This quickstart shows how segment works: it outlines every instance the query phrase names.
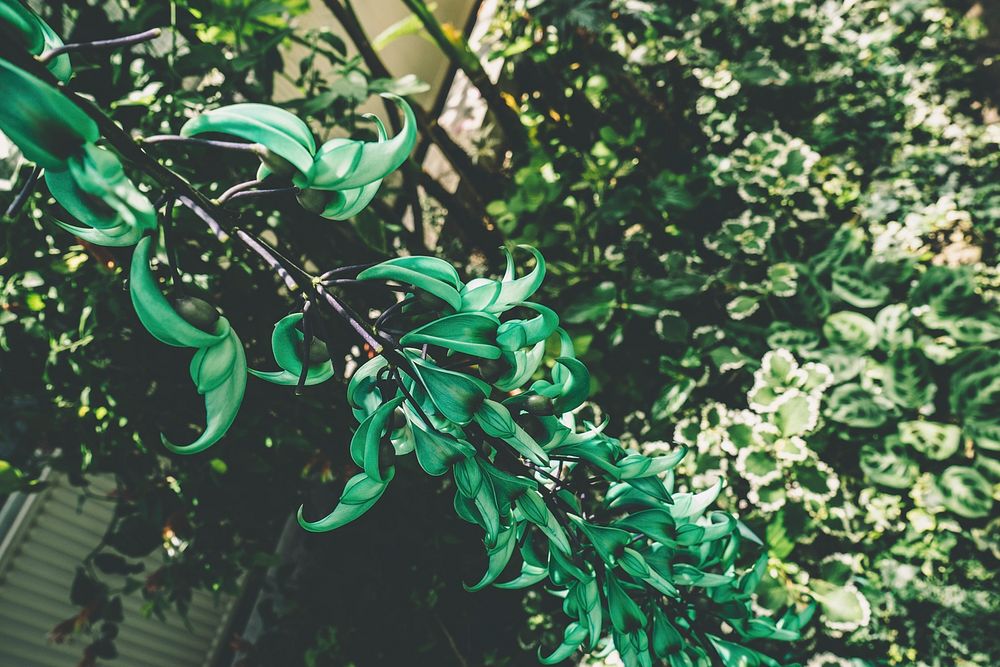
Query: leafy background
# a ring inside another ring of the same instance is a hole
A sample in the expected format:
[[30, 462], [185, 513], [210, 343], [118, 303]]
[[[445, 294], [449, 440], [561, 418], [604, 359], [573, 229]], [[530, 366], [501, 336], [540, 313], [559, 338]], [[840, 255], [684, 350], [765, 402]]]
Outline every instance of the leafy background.
[[[755, 602], [764, 610], [813, 596], [822, 612], [792, 658], [810, 666], [877, 664], [992, 664], [1000, 657], [997, 590], [1000, 374], [996, 220], [1000, 214], [997, 15], [988, 5], [932, 0], [782, 0], [642, 2], [544, 0], [501, 2], [488, 37], [492, 56], [504, 58], [499, 84], [484, 83], [455, 41], [441, 45], [475, 81], [490, 108], [486, 133], [457, 140], [474, 146], [454, 195], [410, 165], [367, 215], [347, 225], [310, 218], [290, 200], [245, 215], [241, 223], [329, 267], [406, 252], [435, 252], [476, 273], [493, 266], [498, 243], [533, 243], [550, 261], [544, 302], [558, 309], [593, 377], [593, 406], [633, 448], [680, 440], [696, 450], [682, 465], [697, 489], [719, 474], [727, 478], [726, 503], [767, 537], [772, 562]], [[0, 285], [0, 379], [3, 389], [0, 493], [23, 488], [47, 465], [68, 474], [85, 495], [88, 475], [111, 471], [118, 481], [116, 520], [68, 595], [91, 615], [81, 630], [100, 643], [117, 594], [101, 580], [126, 560], [161, 551], [163, 568], [131, 574], [153, 614], [181, 612], [193, 588], [234, 591], [241, 573], [257, 581], [272, 564], [279, 533], [298, 502], [330, 504], [348, 470], [344, 384], [330, 383], [300, 397], [254, 382], [227, 443], [194, 460], [164, 455], [156, 431], [180, 433], [199, 418], [197, 399], [186, 390], [182, 354], [154, 344], [137, 325], [123, 290], [118, 252], [81, 244], [46, 222], [41, 194], [16, 220], [4, 221]], [[450, 511], [450, 496], [437, 480], [403, 474], [365, 521], [305, 542], [267, 590], [267, 632], [243, 651], [246, 664], [374, 665], [431, 664], [531, 665], [537, 643], [555, 644], [557, 602], [542, 592], [462, 591], [481, 571], [479, 538]], [[352, 57], [333, 34], [296, 27], [307, 2], [46, 3], [47, 18], [70, 41], [128, 34], [156, 25], [175, 28], [150, 47], [83, 58], [73, 87], [91, 93], [125, 125], [148, 135], [178, 128], [190, 108], [272, 98], [275, 75], [292, 70], [302, 95], [288, 106], [324, 127], [355, 128], [358, 101], [390, 85], [374, 57]], [[271, 324], [288, 308], [285, 296], [183, 217], [181, 263], [197, 287], [241, 324], [252, 364], [265, 360]], [[219, 156], [210, 175], [223, 190], [246, 169], [245, 158]], [[419, 224], [441, 231], [434, 248], [400, 216], [416, 200]], [[309, 51], [302, 62], [285, 62], [277, 46], [292, 40]], [[199, 153], [176, 147], [176, 168], [198, 164]], [[356, 301], [376, 303], [380, 295], [361, 290]], [[344, 331], [341, 356], [351, 355], [351, 339]]]

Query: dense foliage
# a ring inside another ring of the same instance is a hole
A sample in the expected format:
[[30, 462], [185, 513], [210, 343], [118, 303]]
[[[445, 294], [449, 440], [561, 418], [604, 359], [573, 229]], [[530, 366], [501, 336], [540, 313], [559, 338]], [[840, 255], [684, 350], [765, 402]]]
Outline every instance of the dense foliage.
[[[531, 244], [547, 257], [548, 281], [532, 299], [553, 306], [568, 334], [555, 335], [554, 311], [524, 301], [542, 282], [540, 257], [529, 290], [497, 308], [463, 305], [462, 294], [517, 279], [461, 281], [450, 262], [422, 264], [417, 279], [405, 259], [382, 262], [367, 277], [400, 281], [425, 297], [395, 312], [401, 345], [457, 351], [468, 368], [497, 349], [522, 375], [489, 379], [447, 368], [456, 356], [405, 357], [434, 376], [386, 387], [389, 364], [339, 319], [324, 322], [328, 361], [315, 363], [288, 280], [264, 280], [256, 261], [218, 242], [195, 213], [175, 211], [153, 270], [176, 292], [218, 303], [243, 337], [250, 367], [280, 383], [302, 385], [354, 376], [350, 386], [329, 381], [298, 396], [250, 382], [237, 420], [221, 445], [191, 460], [168, 455], [159, 442], [195, 440], [205, 411], [189, 380], [210, 394], [234, 367], [171, 370], [188, 356], [151, 341], [120, 285], [130, 245], [158, 223], [151, 211], [161, 184], [137, 170], [131, 191], [85, 121], [76, 122], [84, 152], [51, 156], [5, 126], [26, 157], [46, 168], [46, 185], [5, 228], [0, 324], [6, 429], [0, 447], [0, 494], [23, 488], [48, 464], [85, 488], [87, 474], [113, 472], [119, 481], [116, 521], [82, 569], [71, 594], [82, 613], [53, 633], [90, 632], [87, 660], [112, 656], [117, 593], [142, 588], [152, 614], [183, 607], [193, 587], [235, 592], [239, 576], [277, 563], [270, 551], [304, 484], [323, 480], [308, 508], [344, 488], [348, 519], [380, 502], [349, 528], [305, 542], [310, 552], [279, 570], [266, 631], [247, 652], [249, 664], [270, 664], [296, 650], [308, 664], [400, 664], [417, 659], [439, 663], [534, 664], [533, 654], [513, 649], [515, 631], [526, 648], [596, 646], [595, 609], [627, 664], [645, 664], [642, 628], [650, 615], [649, 647], [679, 664], [737, 660], [754, 637], [791, 638], [812, 599], [820, 612], [798, 644], [751, 643], [783, 661], [809, 664], [989, 664], [997, 658], [997, 494], [1000, 423], [996, 246], [998, 142], [991, 57], [998, 48], [974, 12], [933, 0], [668, 2], [503, 2], [492, 33], [505, 70], [496, 88], [416, 0], [407, 4], [480, 91], [499, 133], [458, 139], [478, 147], [473, 161], [417, 113], [402, 120], [387, 106], [394, 136], [416, 128], [448, 157], [463, 183], [453, 195], [411, 161], [376, 194], [357, 183], [314, 175], [310, 164], [340, 147], [318, 148], [289, 123], [253, 137], [286, 161], [265, 160], [260, 178], [293, 163], [297, 198], [284, 191], [234, 213], [233, 222], [315, 271], [430, 250], [482, 274], [469, 257], [499, 241]], [[351, 3], [326, 2], [362, 50], [355, 58], [333, 33], [294, 28], [305, 3], [224, 2], [64, 4], [47, 7], [54, 32], [34, 29], [19, 3], [5, 1], [0, 18], [40, 36], [22, 45], [37, 54], [58, 44], [170, 27], [151, 43], [115, 52], [75, 53], [48, 61], [51, 75], [87, 93], [137, 135], [229, 133], [248, 118], [204, 110], [270, 99], [275, 73], [289, 71], [276, 46], [290, 40], [306, 50], [296, 81], [303, 97], [287, 104], [326, 139], [334, 126], [382, 140], [390, 133], [359, 118], [353, 106], [373, 93], [411, 94], [420, 84], [391, 78], [352, 27]], [[146, 148], [216, 198], [257, 166], [243, 151], [213, 153], [211, 173], [198, 166], [206, 146], [171, 141]], [[550, 579], [565, 601], [537, 589], [525, 595], [526, 627], [513, 592], [463, 594], [460, 581], [478, 578], [477, 533], [452, 518], [452, 497], [459, 514], [486, 532], [490, 583], [519, 544], [521, 584]], [[671, 618], [693, 651], [684, 663], [655, 603], [643, 610], [625, 600], [700, 585], [732, 633], [702, 650], [704, 601]], [[530, 471], [567, 446], [616, 486], [581, 502], [560, 485], [580, 483], [575, 464]], [[734, 512], [765, 540], [767, 554], [743, 579], [732, 578], [737, 530]], [[419, 465], [434, 476], [456, 467], [454, 482], [392, 473], [382, 431], [402, 454], [415, 447]], [[666, 473], [665, 496], [629, 518], [619, 511], [647, 474]], [[390, 303], [381, 287], [345, 280], [333, 290], [379, 312]], [[605, 422], [624, 444], [591, 428], [582, 445], [558, 440], [562, 428]], [[684, 531], [687, 498], [722, 506]], [[533, 392], [556, 403], [563, 418], [538, 416], [522, 402]], [[562, 565], [570, 537], [592, 543], [582, 566]], [[467, 470], [497, 487], [495, 519]], [[506, 442], [520, 455], [521, 472], [493, 467]], [[164, 568], [139, 574], [130, 561], [158, 549]], [[82, 209], [74, 183], [118, 213]], [[561, 495], [575, 517], [559, 523], [548, 506]], [[425, 248], [424, 226], [441, 229], [438, 248]], [[44, 95], [34, 107], [73, 115]], [[618, 531], [581, 521], [618, 519]], [[751, 588], [755, 621], [740, 601]], [[672, 552], [698, 559], [670, 566]], [[577, 621], [565, 631], [559, 605]], [[524, 385], [522, 399], [502, 396]]]
[[988, 665], [997, 654], [995, 617], [1000, 600], [995, 582], [998, 394], [995, 351], [1000, 335], [997, 301], [998, 126], [990, 106], [996, 78], [979, 65], [990, 52], [979, 21], [936, 2], [780, 2], [616, 4], [609, 22], [604, 3], [540, 3], [531, 15], [512, 11], [505, 43], [540, 145], [516, 180], [516, 191], [491, 206], [508, 232], [559, 252], [550, 258], [564, 285], [565, 318], [596, 370], [599, 403], [625, 417], [624, 426], [644, 449], [652, 439], [689, 444], [698, 453], [680, 466], [700, 479], [725, 474], [729, 502], [767, 536], [772, 561], [757, 603], [773, 610], [804, 594], [822, 606], [811, 665], [848, 664], [851, 658], [909, 664], [945, 660]]

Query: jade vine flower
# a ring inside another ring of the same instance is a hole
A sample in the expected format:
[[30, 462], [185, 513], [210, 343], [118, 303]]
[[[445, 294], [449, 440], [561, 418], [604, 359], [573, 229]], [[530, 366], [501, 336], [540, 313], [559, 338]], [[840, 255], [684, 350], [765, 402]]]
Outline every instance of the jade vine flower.
[[0, 88], [19, 91], [0, 107], [0, 129], [19, 147], [26, 158], [45, 168], [45, 180], [53, 197], [69, 213], [87, 226], [55, 221], [60, 227], [89, 242], [107, 246], [131, 246], [147, 231], [156, 228], [156, 215], [152, 205], [127, 178], [120, 162], [113, 153], [96, 145], [99, 135], [96, 123], [57, 89], [4, 60], [0, 60]]
[[[4, 32], [10, 32], [14, 38], [18, 39], [32, 55], [39, 56], [46, 52], [63, 45], [62, 41], [46, 23], [30, 9], [17, 0], [0, 0], [0, 29]], [[68, 54], [63, 53], [48, 61], [47, 67], [58, 80], [65, 82], [72, 76], [72, 66]]]
[[190, 364], [190, 375], [199, 393], [205, 396], [206, 428], [196, 440], [186, 445], [174, 445], [161, 435], [165, 447], [178, 454], [191, 454], [201, 452], [221, 439], [234, 421], [243, 398], [247, 377], [247, 366], [242, 343], [225, 317], [214, 318], [210, 330], [204, 330], [190, 323], [168, 302], [159, 289], [149, 267], [152, 237], [146, 236], [137, 243], [133, 255], [129, 284], [132, 302], [140, 321], [150, 334], [162, 342], [172, 346], [193, 348], [197, 350]]
[[303, 370], [303, 364], [307, 366], [304, 384], [308, 386], [318, 384], [331, 378], [334, 373], [333, 365], [327, 354], [324, 345], [320, 354], [314, 349], [303, 349], [305, 335], [295, 327], [303, 320], [303, 313], [296, 313], [284, 317], [275, 325], [271, 340], [273, 354], [278, 365], [283, 370], [271, 372], [248, 369], [251, 374], [266, 381], [281, 385], [296, 385]]
[[384, 126], [377, 118], [368, 115], [376, 124], [379, 140], [375, 143], [336, 137], [317, 149], [315, 140], [307, 125], [293, 114], [277, 107], [261, 104], [247, 103], [231, 105], [211, 110], [188, 121], [181, 129], [181, 135], [190, 137], [206, 133], [220, 133], [242, 138], [256, 145], [262, 163], [257, 175], [260, 180], [272, 174], [282, 178], [289, 178], [300, 189], [299, 200], [303, 207], [328, 219], [343, 220], [357, 214], [371, 202], [384, 178], [401, 166], [411, 152], [416, 141], [416, 125], [412, 110], [403, 99], [391, 94], [384, 94], [399, 105], [404, 115], [404, 125], [395, 137], [388, 139]]
[[[814, 607], [791, 608], [778, 618], [755, 618], [748, 602], [768, 563], [765, 552], [747, 572], [736, 569], [742, 543], [762, 544], [734, 515], [710, 509], [722, 490], [722, 480], [697, 493], [675, 491], [672, 471], [688, 453], [682, 446], [654, 458], [629, 450], [603, 432], [603, 425], [577, 424], [574, 412], [589, 397], [590, 375], [552, 309], [530, 301], [545, 276], [544, 258], [529, 247], [536, 267], [518, 278], [513, 256], [507, 252], [507, 270], [500, 280], [480, 278], [464, 284], [453, 265], [433, 257], [396, 257], [360, 272], [357, 279], [393, 281], [408, 287], [409, 295], [393, 317], [414, 322], [400, 338], [399, 357], [375, 356], [356, 371], [348, 386], [348, 399], [360, 424], [349, 448], [359, 472], [349, 480], [336, 507], [326, 517], [309, 522], [300, 507], [298, 521], [307, 531], [329, 531], [361, 516], [379, 500], [396, 475], [395, 458], [414, 452], [419, 466], [429, 475], [452, 475], [456, 491], [453, 506], [460, 517], [483, 528], [487, 564], [485, 574], [469, 590], [492, 585], [516, 590], [546, 581], [562, 598], [569, 621], [560, 644], [540, 662], [554, 665], [581, 650], [592, 650], [609, 634], [627, 667], [650, 667], [655, 657], [676, 665], [708, 664], [709, 649], [729, 664], [778, 665], [775, 661], [751, 649], [707, 633], [701, 643], [689, 639], [697, 629], [686, 597], [701, 588], [715, 611], [734, 631], [733, 639], [795, 640]], [[556, 459], [570, 471], [582, 465], [608, 483], [596, 516], [608, 517], [599, 523], [557, 475]], [[520, 555], [520, 573], [509, 581], [497, 582], [516, 553]], [[539, 374], [550, 339], [557, 351], [547, 374]], [[392, 373], [398, 384], [383, 382]], [[665, 597], [677, 606], [662, 606]]]
[[118, 158], [108, 150], [88, 143], [79, 154], [67, 159], [63, 169], [49, 169], [44, 176], [52, 196], [74, 217], [90, 227], [83, 227], [56, 220], [56, 225], [89, 242], [106, 246], [133, 246], [143, 234], [157, 227], [156, 213], [150, 201], [140, 193], [126, 176]]

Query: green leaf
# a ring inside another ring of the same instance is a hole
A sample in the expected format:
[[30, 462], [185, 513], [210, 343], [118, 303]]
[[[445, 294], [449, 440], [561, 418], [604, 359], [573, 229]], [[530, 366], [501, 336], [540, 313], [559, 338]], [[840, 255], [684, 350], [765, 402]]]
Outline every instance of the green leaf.
[[896, 303], [884, 307], [876, 314], [875, 321], [879, 343], [883, 348], [890, 349], [900, 345], [912, 345], [913, 332], [907, 329], [906, 325], [910, 318], [909, 310], [906, 304]]
[[912, 447], [926, 456], [934, 460], [945, 460], [957, 452], [961, 442], [961, 429], [955, 425], [924, 421], [905, 421], [899, 423], [898, 428], [900, 441]]
[[892, 401], [901, 407], [915, 409], [932, 402], [936, 389], [932, 375], [932, 369], [929, 361], [919, 348], [911, 347], [900, 347], [891, 353], [888, 360], [889, 380], [885, 387], [886, 393]]
[[742, 320], [750, 316], [756, 312], [760, 306], [760, 297], [748, 295], [740, 295], [726, 303], [726, 309], [730, 317], [735, 320]]
[[774, 422], [783, 437], [788, 437], [796, 435], [802, 435], [816, 428], [819, 416], [819, 399], [798, 391], [792, 391], [785, 395], [774, 413]]
[[[319, 214], [329, 219], [344, 219], [355, 215], [354, 227], [360, 239], [370, 248], [383, 255], [388, 253], [389, 238], [386, 229], [385, 223], [380, 216], [370, 210], [364, 208], [372, 197], [360, 207], [365, 210], [354, 211], [354, 207], [332, 210], [327, 207]], [[358, 192], [358, 199], [356, 203], [360, 204], [362, 195], [367, 197], [367, 193], [362, 194], [368, 186], [359, 190], [349, 192]]]
[[106, 595], [107, 587], [95, 579], [88, 575], [86, 570], [82, 567], [77, 567], [71, 586], [70, 595], [70, 600], [71, 604], [81, 607], [85, 607], [92, 604], [96, 606], [100, 599]]
[[[399, 38], [404, 36], [417, 35], [427, 36], [421, 20], [419, 16], [415, 14], [408, 14], [406, 17], [390, 25], [381, 32], [370, 42], [373, 49], [380, 52], [387, 46]], [[427, 4], [427, 9], [432, 12], [436, 11], [437, 7], [437, 3], [431, 2]]]
[[935, 482], [942, 495], [944, 506], [952, 512], [966, 518], [978, 518], [990, 516], [993, 506], [993, 488], [989, 481], [976, 469], [962, 466], [951, 466], [942, 473]]
[[819, 335], [814, 330], [795, 328], [781, 322], [770, 325], [767, 341], [768, 346], [773, 349], [786, 349], [794, 351], [813, 349], [819, 344]]
[[892, 488], [902, 489], [911, 487], [919, 474], [919, 468], [915, 461], [908, 457], [905, 446], [898, 439], [889, 437], [882, 444], [867, 444], [862, 447], [859, 454], [859, 464], [866, 478], [870, 482]]
[[823, 333], [831, 345], [849, 350], [866, 351], [873, 349], [878, 341], [877, 329], [874, 322], [862, 314], [849, 311], [840, 311], [829, 316], [823, 326]]
[[827, 415], [831, 420], [859, 428], [875, 428], [885, 423], [887, 416], [885, 409], [876, 402], [870, 393], [858, 384], [845, 384], [835, 388], [828, 400]]
[[824, 623], [831, 629], [842, 632], [850, 632], [868, 624], [871, 617], [871, 607], [867, 600], [854, 585], [837, 586], [816, 578], [810, 584], [813, 591], [813, 597], [819, 602], [822, 612]]
[[824, 319], [830, 311], [830, 304], [826, 289], [820, 284], [812, 270], [806, 266], [799, 263], [798, 268], [801, 276], [796, 294], [794, 298], [802, 312], [808, 321], [818, 321]]
[[0, 459], [0, 496], [6, 496], [22, 490], [29, 485], [28, 481], [20, 470], [11, 465], [7, 460]]
[[846, 266], [836, 269], [832, 274], [832, 293], [839, 298], [849, 304], [859, 308], [874, 308], [885, 302], [890, 292], [889, 287], [876, 281], [859, 267], [851, 266]]
[[685, 404], [696, 386], [696, 382], [690, 378], [684, 377], [677, 382], [667, 385], [651, 408], [652, 417], [657, 420], [666, 419], [678, 412]]
[[588, 292], [575, 297], [570, 305], [563, 310], [563, 319], [567, 322], [574, 324], [582, 324], [588, 322], [603, 322], [610, 314], [616, 305], [617, 289], [614, 283], [610, 281], [605, 281], [598, 284]]
[[768, 277], [771, 282], [771, 292], [776, 296], [784, 298], [793, 296], [796, 292], [798, 280], [798, 270], [795, 264], [780, 262], [772, 265], [768, 267]]
[[942, 320], [941, 325], [952, 337], [961, 342], [973, 344], [979, 344], [990, 343], [1000, 339], [1000, 323], [997, 322], [994, 314], [988, 313], [978, 317], [963, 317]]

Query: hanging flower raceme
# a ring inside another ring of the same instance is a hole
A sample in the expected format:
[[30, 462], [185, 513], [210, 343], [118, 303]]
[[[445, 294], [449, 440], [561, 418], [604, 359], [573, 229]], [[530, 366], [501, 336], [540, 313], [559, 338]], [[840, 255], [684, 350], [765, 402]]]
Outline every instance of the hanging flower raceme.
[[300, 190], [298, 200], [303, 207], [328, 219], [341, 220], [354, 216], [366, 207], [374, 197], [383, 179], [401, 166], [412, 150], [416, 140], [416, 125], [412, 110], [402, 97], [384, 94], [398, 104], [404, 115], [403, 126], [397, 135], [388, 140], [383, 123], [374, 116], [367, 115], [376, 123], [378, 142], [369, 142], [340, 138], [329, 140], [317, 149], [314, 137], [306, 124], [293, 114], [273, 106], [249, 103], [231, 105], [211, 110], [188, 121], [181, 129], [181, 136], [190, 137], [211, 133], [229, 135], [252, 142], [261, 161], [257, 179], [263, 179], [270, 175], [288, 179]]
[[[335, 509], [324, 518], [309, 522], [300, 508], [299, 522], [307, 531], [328, 531], [364, 515], [386, 491], [396, 474], [395, 459], [414, 451], [419, 466], [429, 475], [453, 475], [456, 512], [465, 520], [483, 528], [487, 571], [469, 590], [491, 586], [515, 589], [544, 583], [564, 599], [563, 608], [569, 619], [562, 642], [540, 661], [553, 665], [611, 639], [627, 667], [647, 667], [657, 658], [675, 666], [709, 664], [709, 651], [717, 654], [725, 664], [776, 665], [775, 661], [741, 644], [751, 639], [793, 640], [812, 614], [812, 605], [793, 608], [777, 619], [755, 618], [748, 602], [766, 567], [765, 553], [748, 572], [737, 569], [743, 545], [760, 548], [760, 541], [730, 513], [710, 510], [722, 488], [721, 480], [700, 493], [676, 492], [672, 472], [688, 451], [682, 446], [654, 458], [626, 449], [596, 424], [577, 425], [574, 413], [587, 399], [591, 379], [554, 311], [529, 300], [543, 282], [546, 264], [538, 251], [528, 248], [536, 262], [533, 269], [518, 278], [513, 256], [507, 252], [507, 270], [500, 280], [480, 278], [464, 284], [452, 264], [432, 257], [396, 257], [360, 272], [358, 279], [396, 282], [410, 290], [390, 318], [395, 330], [403, 329], [396, 355], [374, 357], [357, 370], [348, 387], [348, 399], [360, 424], [349, 449], [360, 472], [349, 480]], [[702, 631], [689, 597], [696, 595], [732, 628], [737, 644]], [[604, 493], [579, 495], [575, 482], [582, 478], [589, 490], [596, 478], [606, 484]], [[508, 581], [497, 583], [517, 553], [521, 572]], [[545, 365], [546, 344], [555, 342], [556, 357]]]
[[[18, 0], [0, 0], [0, 35], [12, 38], [22, 43], [25, 49], [36, 57], [64, 45], [62, 41], [52, 28], [30, 9]], [[68, 54], [62, 53], [48, 60], [46, 66], [53, 75], [62, 82], [68, 81], [72, 74], [72, 66]]]
[[214, 307], [202, 300], [190, 297], [179, 299], [173, 306], [162, 294], [150, 270], [149, 264], [153, 238], [147, 235], [137, 243], [133, 255], [129, 284], [132, 302], [140, 321], [150, 334], [162, 342], [172, 346], [194, 348], [196, 352], [190, 364], [190, 375], [198, 391], [205, 398], [206, 428], [196, 440], [186, 445], [174, 445], [163, 436], [163, 444], [174, 453], [193, 454], [204, 450], [221, 439], [234, 421], [243, 398], [247, 377], [247, 366], [242, 343], [226, 318], [220, 316]]

